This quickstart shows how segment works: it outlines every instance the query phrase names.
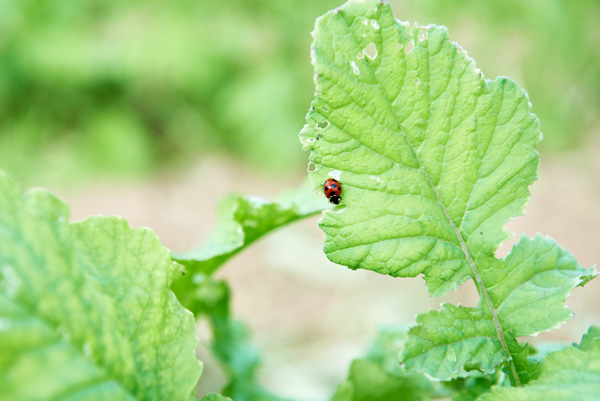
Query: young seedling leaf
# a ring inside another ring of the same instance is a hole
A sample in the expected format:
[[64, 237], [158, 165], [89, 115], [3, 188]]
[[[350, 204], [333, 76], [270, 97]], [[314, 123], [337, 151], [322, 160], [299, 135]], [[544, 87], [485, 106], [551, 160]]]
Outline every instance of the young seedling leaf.
[[530, 376], [535, 376], [536, 367], [526, 362], [529, 351], [519, 346], [514, 339], [521, 336], [534, 335], [560, 325], [572, 317], [572, 312], [564, 306], [565, 299], [581, 281], [581, 277], [592, 273], [579, 265], [571, 254], [562, 248], [552, 239], [538, 235], [532, 239], [523, 235], [519, 243], [515, 245], [505, 260], [490, 258], [477, 260], [491, 304], [483, 300], [474, 308], [444, 304], [441, 310], [430, 312], [417, 316], [417, 325], [410, 330], [408, 342], [402, 358], [407, 366], [420, 369], [437, 378], [445, 380], [466, 375], [469, 370], [476, 370], [490, 374], [502, 363], [519, 355], [519, 369], [514, 365], [514, 372], [528, 381]]
[[180, 305], [168, 286], [180, 269], [173, 264], [169, 251], [161, 245], [155, 233], [148, 229], [131, 229], [123, 219], [115, 217], [94, 217], [68, 225], [68, 207], [46, 191], [34, 190], [23, 195], [20, 187], [4, 173], [0, 173], [0, 372], [0, 400], [70, 399], [119, 400], [187, 400], [194, 389], [201, 372], [201, 365], [195, 357], [196, 339], [194, 317]]
[[475, 260], [482, 255], [493, 256], [496, 248], [511, 235], [504, 228], [505, 223], [521, 213], [529, 197], [528, 187], [536, 178], [538, 155], [534, 148], [541, 137], [539, 120], [531, 112], [526, 93], [510, 79], [486, 80], [459, 45], [451, 41], [446, 27], [410, 25], [395, 20], [389, 3], [371, 0], [349, 2], [319, 18], [313, 33], [312, 60], [315, 70], [316, 93], [300, 139], [316, 169], [309, 174], [316, 192], [329, 176], [339, 179], [343, 188], [341, 210], [326, 211], [319, 226], [326, 232], [325, 251], [332, 261], [354, 269], [361, 268], [400, 277], [414, 277], [422, 273], [432, 295], [439, 296], [478, 273]]
[[210, 275], [229, 259], [250, 244], [269, 232], [289, 223], [318, 213], [327, 208], [327, 204], [312, 194], [304, 184], [296, 191], [283, 194], [279, 200], [273, 201], [257, 197], [236, 195], [232, 195], [226, 198], [220, 203], [218, 211], [218, 223], [216, 228], [201, 247], [196, 250], [184, 253], [177, 253], [172, 256], [190, 271]]
[[547, 355], [543, 361], [539, 378], [533, 381], [527, 386], [519, 388], [511, 387], [498, 387], [493, 389], [491, 393], [481, 397], [479, 401], [561, 401], [566, 400], [593, 401], [597, 400], [600, 393], [600, 330], [597, 326], [593, 326], [584, 337], [580, 345], [567, 348]]
[[217, 227], [199, 249], [185, 253], [173, 254], [173, 258], [186, 267], [186, 275], [173, 283], [172, 289], [182, 304], [196, 315], [199, 311], [194, 305], [196, 299], [203, 298], [194, 294], [199, 284], [212, 274], [227, 261], [259, 238], [284, 225], [318, 213], [329, 205], [311, 192], [306, 183], [295, 191], [284, 193], [276, 202], [257, 197], [234, 195], [225, 198], [219, 206], [218, 220]]

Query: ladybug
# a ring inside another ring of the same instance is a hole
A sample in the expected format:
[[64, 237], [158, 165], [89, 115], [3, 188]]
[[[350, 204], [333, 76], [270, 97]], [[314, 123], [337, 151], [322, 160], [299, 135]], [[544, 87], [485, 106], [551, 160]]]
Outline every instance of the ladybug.
[[326, 196], [332, 204], [338, 205], [341, 200], [341, 196], [342, 188], [340, 183], [336, 179], [330, 178], [323, 184], [323, 189]]

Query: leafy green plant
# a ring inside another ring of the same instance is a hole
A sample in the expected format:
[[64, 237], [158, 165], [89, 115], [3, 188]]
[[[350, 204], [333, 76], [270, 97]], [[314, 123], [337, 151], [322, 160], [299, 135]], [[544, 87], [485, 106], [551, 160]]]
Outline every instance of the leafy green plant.
[[201, 374], [201, 365], [194, 355], [196, 344], [194, 318], [179, 303], [169, 289], [170, 283], [181, 271], [153, 232], [147, 229], [131, 229], [123, 219], [115, 217], [90, 217], [80, 222], [69, 224], [67, 206], [47, 192], [38, 190], [23, 194], [21, 189], [7, 174], [0, 174], [0, 368], [1, 400], [58, 399], [187, 399]]
[[529, 197], [528, 187], [536, 178], [538, 155], [534, 148], [541, 137], [540, 126], [524, 91], [510, 79], [487, 80], [460, 46], [450, 40], [446, 28], [412, 25], [396, 21], [387, 3], [351, 1], [317, 20], [312, 51], [315, 72], [316, 94], [300, 138], [315, 168], [310, 175], [316, 191], [330, 175], [340, 180], [345, 190], [342, 210], [325, 212], [320, 224], [327, 236], [324, 249], [331, 260], [354, 269], [361, 268], [399, 277], [412, 277], [422, 274], [432, 296], [439, 296], [472, 278], [481, 299], [475, 308], [443, 304], [441, 310], [417, 316], [417, 325], [410, 330], [401, 359], [406, 369], [422, 371], [442, 381], [468, 376], [472, 370], [491, 375], [502, 367], [513, 385], [519, 386], [538, 376], [538, 364], [529, 360], [529, 345], [517, 343], [517, 338], [546, 331], [573, 317], [564, 306], [564, 299], [575, 287], [588, 281], [595, 273], [578, 265], [573, 256], [548, 237], [522, 238], [504, 260], [494, 256], [498, 246], [512, 235], [503, 226], [520, 213]]
[[[79, 399], [190, 400], [202, 368], [194, 353], [196, 343], [194, 319], [209, 321], [212, 336], [210, 348], [228, 380], [220, 393], [202, 395], [204, 401], [272, 401], [285, 400], [263, 388], [256, 380], [260, 357], [244, 324], [234, 319], [230, 308], [228, 283], [213, 276], [229, 259], [265, 235], [281, 226], [324, 211], [320, 224], [326, 235], [324, 251], [333, 262], [397, 277], [423, 276], [432, 296], [439, 296], [472, 279], [481, 300], [475, 308], [445, 304], [438, 310], [419, 315], [413, 328], [384, 327], [365, 356], [352, 362], [347, 380], [336, 389], [333, 401], [452, 399], [490, 401], [503, 399], [552, 400], [570, 399], [575, 391], [580, 399], [593, 400], [600, 390], [600, 328], [592, 326], [579, 344], [545, 355], [518, 338], [550, 330], [573, 317], [563, 302], [573, 289], [596, 277], [594, 269], [585, 269], [551, 238], [523, 236], [504, 259], [494, 256], [498, 246], [512, 235], [503, 226], [523, 211], [539, 162], [535, 147], [541, 137], [540, 126], [524, 91], [510, 79], [486, 80], [461, 47], [451, 41], [445, 28], [398, 22], [386, 2], [353, 0], [317, 19], [312, 52], [317, 93], [299, 137], [310, 158], [309, 176], [314, 195], [307, 186], [276, 201], [234, 195], [221, 203], [217, 228], [201, 248], [180, 255], [169, 252], [150, 229], [131, 229], [122, 218], [97, 216], [68, 224], [68, 207], [45, 190], [33, 190], [25, 193], [7, 173], [0, 174], [0, 370], [0, 400]], [[322, 183], [331, 176], [343, 183], [341, 205], [329, 206], [322, 195]]]

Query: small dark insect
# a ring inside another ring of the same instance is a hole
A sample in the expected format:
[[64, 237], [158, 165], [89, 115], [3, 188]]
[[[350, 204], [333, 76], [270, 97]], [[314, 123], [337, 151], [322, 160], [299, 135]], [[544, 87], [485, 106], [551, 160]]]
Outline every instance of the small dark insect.
[[330, 178], [323, 184], [323, 189], [326, 196], [332, 204], [338, 205], [341, 200], [341, 196], [342, 188], [340, 182], [332, 178]]

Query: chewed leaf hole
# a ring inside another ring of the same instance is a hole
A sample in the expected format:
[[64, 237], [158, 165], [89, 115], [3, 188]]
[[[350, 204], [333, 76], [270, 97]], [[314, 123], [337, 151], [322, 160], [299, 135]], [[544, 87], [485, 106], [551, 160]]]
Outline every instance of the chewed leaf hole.
[[405, 49], [404, 49], [406, 54], [408, 54], [412, 51], [414, 50], [415, 46], [414, 40], [412, 40], [406, 45]]
[[363, 53], [372, 60], [376, 58], [378, 53], [377, 54], [377, 49], [374, 43], [372, 42], [371, 42], [363, 49]]
[[324, 129], [328, 127], [329, 126], [329, 122], [327, 121], [322, 121], [318, 123], [317, 124], [317, 128], [322, 129]]
[[307, 172], [314, 172], [318, 169], [317, 168], [315, 164], [316, 163], [311, 162], [309, 162], [307, 168]]

